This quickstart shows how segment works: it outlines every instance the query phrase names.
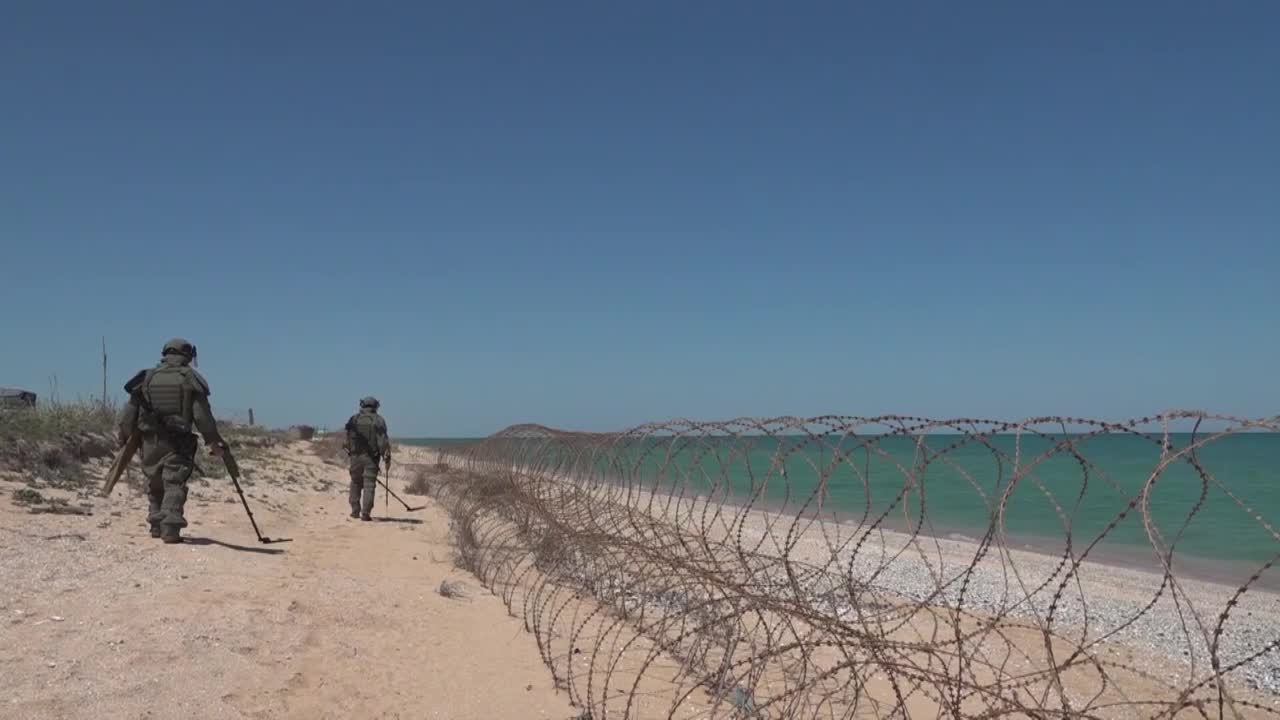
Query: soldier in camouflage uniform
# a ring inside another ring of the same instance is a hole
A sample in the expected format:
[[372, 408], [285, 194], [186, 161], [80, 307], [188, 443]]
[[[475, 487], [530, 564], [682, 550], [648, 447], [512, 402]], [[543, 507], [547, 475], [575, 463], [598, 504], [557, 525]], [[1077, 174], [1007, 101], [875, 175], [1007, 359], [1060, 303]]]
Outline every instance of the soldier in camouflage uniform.
[[380, 406], [378, 400], [372, 397], [361, 398], [359, 412], [348, 420], [345, 427], [347, 440], [344, 446], [348, 454], [350, 475], [349, 498], [352, 519], [358, 517], [363, 521], [371, 520], [380, 459], [389, 467], [391, 460], [391, 446], [385, 421], [377, 412]]
[[138, 372], [124, 387], [130, 398], [122, 414], [119, 429], [119, 440], [122, 446], [134, 430], [141, 433], [141, 461], [148, 488], [150, 534], [168, 544], [182, 543], [180, 530], [188, 524], [184, 515], [188, 481], [194, 469], [198, 440], [192, 430], [198, 430], [212, 454], [219, 457], [227, 446], [220, 435], [209, 404], [210, 389], [208, 383], [191, 365], [197, 354], [195, 346], [180, 337], [165, 343], [162, 352], [162, 360], [156, 367]]

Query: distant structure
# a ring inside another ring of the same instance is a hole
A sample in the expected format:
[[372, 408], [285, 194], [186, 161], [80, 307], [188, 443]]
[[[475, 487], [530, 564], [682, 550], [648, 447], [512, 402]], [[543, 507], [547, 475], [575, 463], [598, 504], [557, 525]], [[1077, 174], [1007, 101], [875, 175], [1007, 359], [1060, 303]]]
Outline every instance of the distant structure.
[[300, 440], [307, 441], [312, 441], [316, 433], [316, 429], [312, 426], [306, 425], [297, 425], [290, 429], [291, 436], [292, 435]]
[[0, 387], [0, 409], [11, 409], [32, 408], [36, 407], [37, 397], [36, 393], [18, 388]]

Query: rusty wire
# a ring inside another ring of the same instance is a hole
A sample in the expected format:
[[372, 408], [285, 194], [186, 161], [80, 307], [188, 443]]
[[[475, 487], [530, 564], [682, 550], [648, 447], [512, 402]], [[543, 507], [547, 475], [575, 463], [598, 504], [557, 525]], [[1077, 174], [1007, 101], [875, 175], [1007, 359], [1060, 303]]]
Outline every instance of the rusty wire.
[[[450, 510], [460, 559], [526, 623], [559, 685], [591, 719], [626, 718], [1080, 717], [1247, 717], [1280, 715], [1280, 599], [1270, 570], [1280, 557], [1280, 537], [1270, 522], [1276, 507], [1253, 507], [1245, 493], [1275, 482], [1276, 467], [1263, 460], [1267, 477], [1242, 484], [1214, 470], [1213, 460], [1235, 450], [1228, 438], [1280, 430], [1280, 418], [1249, 420], [1193, 412], [1173, 412], [1121, 423], [1052, 416], [1021, 421], [837, 416], [653, 423], [618, 433], [578, 433], [531, 425], [516, 426], [476, 443], [440, 451], [449, 469], [432, 486]], [[1222, 531], [1224, 521], [1251, 533], [1251, 550], [1236, 561], [1189, 564], [1180, 547]], [[1119, 462], [1143, 462], [1141, 484], [1127, 483], [1096, 457], [1115, 453], [1117, 439], [1150, 451]], [[985, 521], [966, 538], [954, 537], [939, 519], [966, 497], [974, 500]], [[1110, 543], [1124, 533], [1142, 542]]]

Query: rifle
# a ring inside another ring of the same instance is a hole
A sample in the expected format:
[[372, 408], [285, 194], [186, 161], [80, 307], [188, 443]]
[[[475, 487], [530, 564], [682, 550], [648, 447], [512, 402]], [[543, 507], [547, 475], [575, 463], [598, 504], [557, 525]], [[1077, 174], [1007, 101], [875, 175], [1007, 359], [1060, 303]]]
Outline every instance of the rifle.
[[135, 429], [129, 436], [125, 444], [109, 469], [106, 480], [100, 492], [101, 497], [109, 496], [120, 477], [131, 461], [141, 444], [141, 434]]
[[223, 445], [221, 457], [245, 510], [248, 515], [259, 542], [264, 544], [288, 542], [292, 539], [284, 538], [272, 539], [261, 534], [239, 482], [240, 471], [239, 466], [229, 448]]

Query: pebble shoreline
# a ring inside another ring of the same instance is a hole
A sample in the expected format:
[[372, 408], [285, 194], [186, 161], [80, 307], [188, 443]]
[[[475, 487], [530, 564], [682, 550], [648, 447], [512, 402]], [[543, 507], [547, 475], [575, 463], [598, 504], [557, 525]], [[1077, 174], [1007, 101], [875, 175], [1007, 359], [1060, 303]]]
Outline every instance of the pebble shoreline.
[[[1280, 708], [1280, 593], [1253, 587], [1235, 598], [1246, 577], [1233, 586], [1174, 574], [1175, 584], [1165, 584], [1163, 574], [1091, 560], [1080, 563], [1064, 587], [1069, 568], [1060, 557], [1023, 549], [993, 545], [975, 562], [980, 544], [969, 539], [939, 538], [880, 529], [863, 538], [864, 530], [853, 524], [816, 521], [798, 526], [795, 517], [768, 511], [715, 503], [704, 498], [675, 500], [632, 489], [626, 498], [614, 489], [606, 492], [609, 502], [626, 504], [633, 511], [662, 517], [679, 528], [702, 524], [710, 501], [721, 514], [713, 526], [719, 542], [819, 568], [831, 578], [851, 572], [855, 584], [866, 584], [873, 594], [973, 612], [1047, 624], [1054, 596], [1061, 591], [1050, 627], [1055, 634], [1082, 644], [1105, 640], [1167, 663], [1169, 683], [1181, 687], [1213, 677], [1210, 646], [1223, 611], [1231, 609], [1219, 639], [1218, 660], [1230, 681], [1264, 692], [1268, 703]], [[854, 615], [846, 600], [833, 599], [831, 587], [813, 587], [809, 593], [814, 608], [826, 613]], [[790, 532], [790, 550], [783, 552]]]
[[[849, 549], [839, 555], [842, 573], [852, 568], [853, 579], [909, 600], [993, 615], [1047, 622], [1055, 594], [1062, 593], [1053, 609], [1052, 631], [1076, 641], [1093, 642], [1103, 637], [1168, 661], [1180, 675], [1170, 678], [1175, 684], [1196, 680], [1213, 675], [1209, 648], [1222, 613], [1238, 591], [1238, 587], [1175, 576], [1176, 584], [1165, 584], [1161, 574], [1089, 561], [1081, 563], [1064, 587], [1070, 565], [1063, 566], [1062, 558], [1020, 549], [993, 547], [975, 564], [979, 546], [973, 541], [933, 538], [883, 530], [869, 537], [856, 555]], [[1229, 675], [1271, 695], [1271, 702], [1280, 707], [1280, 594], [1251, 588], [1237, 599], [1219, 640], [1218, 658], [1223, 669], [1244, 663]], [[768, 525], [785, 534], [793, 519], [750, 509], [737, 517], [744, 544], [769, 543]], [[793, 560], [821, 565], [831, 562], [830, 545], [821, 539], [816, 526], [801, 534], [788, 555]], [[859, 530], [851, 525], [836, 529], [846, 539]]]

